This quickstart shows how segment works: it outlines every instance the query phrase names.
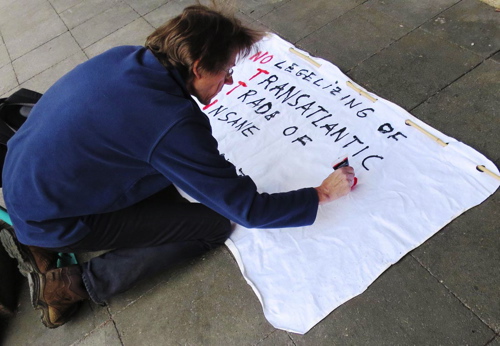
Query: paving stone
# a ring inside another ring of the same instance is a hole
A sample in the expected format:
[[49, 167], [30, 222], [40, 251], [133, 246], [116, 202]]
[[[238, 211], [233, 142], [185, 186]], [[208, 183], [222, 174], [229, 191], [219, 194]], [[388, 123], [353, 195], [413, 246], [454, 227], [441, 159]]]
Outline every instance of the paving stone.
[[94, 346], [98, 345], [115, 346], [121, 346], [122, 344], [117, 331], [112, 321], [108, 320], [102, 325], [90, 332], [90, 334], [85, 336], [82, 340], [76, 342], [71, 346]]
[[46, 0], [33, 0], [28, 7], [23, 1], [12, 2], [10, 5], [3, 4], [0, 8], [0, 14], [4, 11], [9, 14], [8, 18], [2, 17], [0, 24], [0, 30], [12, 60], [16, 59], [37, 47], [64, 33], [67, 29], [56, 13], [51, 5]]
[[1, 45], [0, 43], [0, 67], [2, 67], [11, 62], [6, 46], [2, 43]]
[[278, 345], [283, 346], [295, 346], [294, 342], [293, 341], [287, 332], [279, 330], [277, 330], [268, 336], [267, 336], [261, 341], [255, 344], [255, 346], [274, 346]]
[[450, 85], [411, 112], [420, 119], [450, 136], [471, 146], [491, 159], [496, 160], [500, 155], [500, 143], [497, 138], [500, 131], [500, 120], [497, 113], [500, 108], [499, 88], [500, 74], [500, 63], [493, 60], [488, 60]]
[[11, 63], [10, 65], [10, 63], [0, 68], [0, 95], [3, 95], [9, 92], [18, 86], [18, 84], [14, 70]]
[[67, 32], [24, 55], [13, 62], [13, 66], [20, 84], [24, 82], [43, 71], [60, 62], [81, 50], [78, 45], [70, 33]]
[[169, 2], [144, 16], [145, 19], [155, 28], [156, 28], [164, 24], [169, 20], [182, 13], [183, 9], [188, 6], [197, 4], [196, 0], [178, 0]]
[[455, 4], [462, 0], [428, 0], [412, 1], [390, 0], [370, 0], [366, 3], [370, 7], [386, 13], [391, 16], [397, 21], [403, 21], [408, 26], [413, 29], [421, 25]]
[[92, 44], [107, 36], [137, 19], [139, 15], [129, 6], [125, 4], [120, 4], [114, 7], [113, 7], [85, 22], [71, 30], [72, 33], [76, 40], [82, 48], [86, 48]]
[[487, 345], [488, 346], [500, 346], [500, 336], [497, 336], [492, 342]]
[[[457, 297], [467, 307], [491, 328], [500, 333], [500, 273], [499, 230], [500, 210], [500, 192], [497, 191], [493, 196], [479, 206], [468, 211], [452, 222], [445, 228], [419, 248], [414, 251], [413, 255]], [[485, 179], [493, 179], [485, 175]]]
[[244, 13], [254, 19], [258, 19], [285, 4], [291, 0], [235, 0], [235, 2], [240, 11]]
[[382, 51], [361, 63], [348, 73], [357, 83], [408, 110], [412, 109], [479, 64], [483, 60], [480, 56], [439, 38], [420, 29], [417, 29]]
[[364, 5], [355, 8], [303, 39], [298, 41], [297, 45], [315, 56], [319, 56], [333, 63], [346, 72], [364, 60], [383, 49], [409, 32], [409, 28], [404, 26], [401, 21], [395, 21], [390, 17], [382, 12], [372, 9]]
[[268, 32], [272, 31], [269, 28], [259, 21], [254, 19], [251, 17], [241, 12], [234, 13], [236, 18], [241, 21], [242, 24], [253, 29], [262, 31], [263, 32]]
[[178, 277], [182, 277], [191, 271], [193, 266], [198, 260], [178, 265], [163, 273], [139, 282], [133, 287], [126, 291], [112, 298], [108, 301], [108, 305], [112, 314], [115, 315], [126, 309], [141, 299], [157, 291], [157, 287], [167, 285], [173, 281], [179, 280]]
[[[211, 253], [184, 271], [183, 275], [175, 275], [163, 284], [159, 285], [123, 310], [115, 315], [113, 305], [110, 306], [116, 324], [125, 345], [176, 344], [199, 345], [234, 345], [255, 344], [274, 330], [264, 318], [260, 304], [242, 277], [233, 259], [226, 248]], [[148, 318], [137, 318], [140, 316], [148, 316]]]
[[57, 13], [61, 13], [76, 5], [81, 4], [79, 3], [83, 2], [87, 0], [49, 0], [52, 5], [56, 11]]
[[363, 2], [363, 0], [340, 0], [336, 1], [324, 0], [313, 0], [305, 3], [301, 0], [291, 0], [273, 11], [262, 17], [260, 21], [282, 36], [287, 40], [294, 43], [310, 34]]
[[107, 309], [88, 302], [84, 303], [74, 317], [67, 324], [55, 329], [47, 329], [42, 323], [40, 319], [40, 312], [33, 309], [30, 302], [28, 285], [26, 280], [21, 294], [19, 307], [16, 316], [9, 321], [9, 327], [5, 334], [3, 341], [3, 345], [49, 345], [53, 346], [64, 345], [69, 345], [81, 339], [88, 333], [109, 319], [109, 315]]
[[142, 16], [158, 8], [166, 3], [170, 1], [171, 0], [151, 0], [147, 1], [141, 0], [125, 0], [130, 6]]
[[500, 51], [498, 52], [491, 57], [491, 59], [496, 60], [494, 61], [500, 62]]
[[494, 336], [494, 332], [486, 326], [445, 288], [410, 256], [406, 256], [403, 260], [393, 266], [370, 286], [367, 291], [341, 306], [305, 335], [290, 334], [296, 345], [411, 345], [483, 345]]
[[120, 0], [87, 0], [79, 2], [75, 5], [60, 13], [62, 19], [69, 29], [72, 29], [85, 22], [100, 14], [113, 7], [119, 6], [125, 4]]
[[121, 45], [144, 45], [145, 42], [148, 35], [152, 33], [154, 29], [147, 21], [142, 18], [138, 19], [113, 33], [85, 49], [85, 52], [89, 58], [93, 57], [113, 47]]
[[499, 49], [500, 45], [500, 16], [493, 8], [477, 0], [464, 0], [440, 14], [435, 19], [428, 22], [422, 26], [423, 29], [449, 41], [471, 50], [484, 57], [488, 57]]
[[79, 64], [86, 61], [87, 57], [85, 55], [82, 51], [78, 51], [77, 53], [54, 65], [53, 66], [30, 79], [20, 85], [20, 87], [36, 91], [41, 93], [45, 93], [49, 87], [50, 87], [60, 78]]

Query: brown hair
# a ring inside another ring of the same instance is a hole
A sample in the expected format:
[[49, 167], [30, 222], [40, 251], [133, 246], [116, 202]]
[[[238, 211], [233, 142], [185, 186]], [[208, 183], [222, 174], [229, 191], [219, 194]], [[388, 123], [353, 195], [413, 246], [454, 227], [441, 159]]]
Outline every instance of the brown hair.
[[201, 5], [196, 5], [185, 8], [181, 14], [155, 30], [147, 39], [146, 45], [164, 66], [172, 66], [177, 69], [186, 80], [190, 80], [192, 76], [192, 64], [199, 59], [199, 68], [204, 71], [213, 74], [220, 72], [226, 68], [233, 53], [238, 52], [242, 58], [251, 52], [253, 45], [264, 36], [263, 32], [243, 26], [238, 19]]

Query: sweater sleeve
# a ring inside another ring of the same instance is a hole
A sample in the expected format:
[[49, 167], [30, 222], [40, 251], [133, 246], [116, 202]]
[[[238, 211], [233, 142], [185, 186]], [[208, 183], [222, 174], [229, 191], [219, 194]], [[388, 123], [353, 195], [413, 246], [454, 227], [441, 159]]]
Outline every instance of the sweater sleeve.
[[220, 155], [217, 148], [217, 141], [213, 138], [208, 120], [194, 119], [190, 117], [180, 121], [162, 137], [151, 154], [150, 163], [173, 183], [195, 199], [229, 219], [248, 228], [270, 228], [293, 227], [311, 225], [315, 220], [318, 207], [318, 197], [315, 188], [305, 188], [293, 191], [271, 194], [258, 192], [255, 184], [249, 176], [238, 176], [235, 167]]

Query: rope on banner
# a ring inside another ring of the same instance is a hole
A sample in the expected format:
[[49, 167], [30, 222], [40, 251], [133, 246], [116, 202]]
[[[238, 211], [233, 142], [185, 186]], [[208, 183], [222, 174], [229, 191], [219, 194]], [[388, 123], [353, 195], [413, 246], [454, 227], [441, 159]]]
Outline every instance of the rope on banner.
[[407, 119], [405, 122], [406, 125], [414, 127], [418, 130], [426, 135], [444, 147], [448, 145], [448, 143], [446, 143], [439, 138], [435, 136], [413, 122], [411, 120]]
[[290, 47], [289, 50], [292, 53], [307, 61], [312, 64], [318, 68], [321, 67], [321, 64], [320, 64], [308, 56], [298, 51], [292, 47]]
[[370, 101], [375, 102], [378, 100], [372, 96], [368, 93], [362, 89], [358, 87], [353, 83], [350, 81], [348, 81], [346, 82], [347, 86], [348, 86], [357, 92], [361, 95], [369, 99]]
[[[448, 145], [448, 143], [446, 143], [439, 138], [433, 135], [421, 127], [417, 125], [413, 122], [411, 120], [407, 119], [404, 124], [414, 127], [444, 147]], [[490, 176], [499, 180], [500, 180], [500, 176], [489, 170], [483, 165], [477, 165], [476, 168], [479, 171], [485, 173]]]
[[491, 176], [496, 179], [500, 180], [500, 176], [487, 169], [484, 165], [480, 165], [476, 166], [477, 169], [478, 170]]

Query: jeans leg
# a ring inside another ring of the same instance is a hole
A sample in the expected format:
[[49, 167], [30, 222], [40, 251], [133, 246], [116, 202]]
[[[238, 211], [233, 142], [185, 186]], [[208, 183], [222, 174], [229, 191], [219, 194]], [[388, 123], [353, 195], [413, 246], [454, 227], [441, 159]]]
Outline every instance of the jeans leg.
[[111, 251], [82, 264], [82, 273], [83, 279], [92, 300], [97, 303], [104, 303], [111, 297], [128, 289], [141, 280], [155, 275], [182, 261], [198, 256], [208, 251], [207, 247], [201, 242], [196, 240], [165, 244], [154, 247], [150, 247], [134, 249], [122, 249]]
[[103, 303], [112, 296], [129, 288], [141, 279], [149, 277], [167, 269], [180, 262], [200, 255], [224, 243], [231, 233], [231, 226], [228, 220], [201, 204], [180, 202], [166, 197], [161, 193], [128, 208], [110, 213], [85, 217], [84, 221], [92, 231], [89, 235], [79, 242], [64, 249], [74, 252], [115, 249], [82, 264], [82, 276], [89, 295], [97, 303]]

